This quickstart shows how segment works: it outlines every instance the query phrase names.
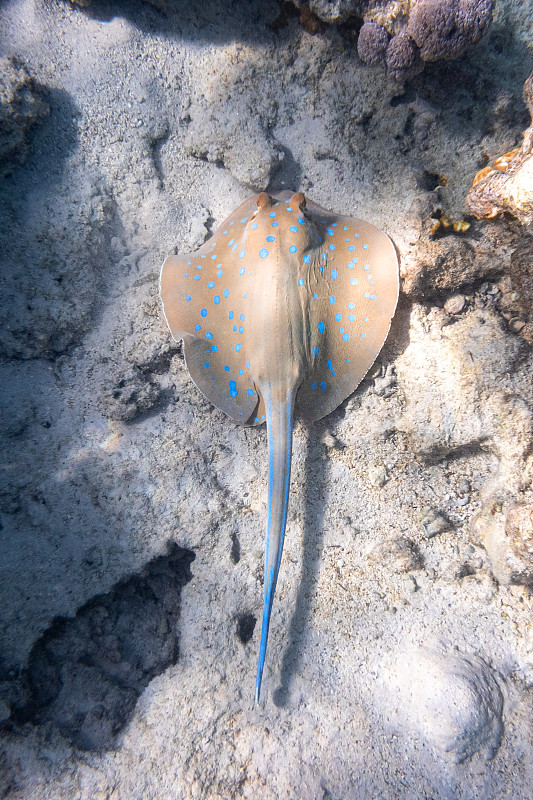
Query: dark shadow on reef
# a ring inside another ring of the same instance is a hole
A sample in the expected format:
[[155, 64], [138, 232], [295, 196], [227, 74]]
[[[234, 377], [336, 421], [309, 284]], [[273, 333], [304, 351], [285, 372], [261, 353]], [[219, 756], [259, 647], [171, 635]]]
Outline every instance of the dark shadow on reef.
[[150, 33], [163, 33], [177, 39], [218, 44], [236, 42], [256, 42], [262, 28], [266, 36], [285, 28], [291, 19], [299, 16], [296, 8], [285, 0], [202, 0], [198, 3], [192, 3], [188, 0], [91, 0], [88, 4], [82, 7], [73, 2], [74, 7], [91, 18], [103, 22], [108, 22], [117, 17], [124, 17], [141, 30]]
[[74, 618], [57, 618], [32, 648], [26, 672], [22, 677], [25, 702], [13, 711], [10, 726], [28, 722], [38, 725], [45, 723], [52, 724], [78, 749], [92, 751], [111, 749], [117, 746], [117, 738], [133, 714], [137, 700], [150, 681], [178, 660], [181, 589], [192, 577], [190, 566], [196, 555], [192, 552], [172, 543], [168, 555], [155, 558], [145, 566], [141, 572], [119, 582], [109, 593], [96, 596], [79, 609]]
[[326, 505], [325, 490], [325, 473], [327, 461], [323, 457], [324, 446], [322, 442], [322, 436], [331, 423], [331, 416], [326, 420], [317, 422], [308, 431], [305, 467], [305, 506], [303, 554], [302, 571], [294, 609], [291, 619], [288, 637], [289, 643], [285, 650], [282, 662], [280, 684], [274, 693], [274, 702], [278, 707], [288, 706], [292, 681], [299, 668], [309, 622], [312, 613], [314, 592], [320, 569], [323, 537], [324, 515]]

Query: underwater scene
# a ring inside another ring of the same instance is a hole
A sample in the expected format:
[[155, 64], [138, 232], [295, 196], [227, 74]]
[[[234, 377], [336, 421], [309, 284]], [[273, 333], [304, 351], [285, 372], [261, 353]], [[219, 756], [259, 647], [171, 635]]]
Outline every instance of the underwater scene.
[[46, 0], [3, 0], [0, 11], [0, 800], [531, 800], [533, 796], [533, 0]]

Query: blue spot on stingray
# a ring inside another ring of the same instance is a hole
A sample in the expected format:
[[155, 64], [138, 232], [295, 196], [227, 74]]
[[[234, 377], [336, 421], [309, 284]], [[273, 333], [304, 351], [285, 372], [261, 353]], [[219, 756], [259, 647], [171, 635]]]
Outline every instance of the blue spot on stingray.
[[291, 207], [287, 206], [287, 211], [291, 211], [294, 209]]
[[349, 251], [352, 252], [356, 249], [355, 248], [353, 245], [350, 245], [348, 248]]
[[241, 377], [243, 374], [243, 370], [241, 367], [238, 371], [238, 373]]
[[358, 239], [359, 238], [359, 234], [357, 233], [355, 233], [354, 236], [355, 239]]
[[304, 225], [305, 223], [305, 219], [303, 218], [297, 218], [298, 223], [301, 223], [299, 224]]
[[312, 383], [312, 389], [316, 389], [317, 387], [317, 383], [316, 381]]
[[318, 329], [320, 333], [324, 333], [325, 329], [325, 325], [324, 321], [319, 321], [318, 325]]
[[315, 301], [318, 297], [319, 296], [315, 293], [313, 293], [313, 298]]
[[353, 302], [349, 302], [351, 303], [348, 303], [348, 307], [350, 310], [354, 310], [355, 308], [355, 304]]
[[320, 347], [316, 346], [312, 348], [313, 357], [314, 356], [318, 355], [320, 351]]
[[350, 363], [350, 358], [346, 358], [346, 363]]
[[273, 211], [269, 213], [269, 217], [273, 218], [277, 216], [276, 212]]
[[215, 282], [214, 281], [210, 281], [209, 283], [208, 281], [208, 288], [214, 288], [215, 284]]
[[332, 223], [332, 227], [337, 227], [337, 223]]
[[349, 238], [345, 238], [345, 243], [349, 242]]
[[253, 396], [255, 393], [253, 389], [249, 388], [247, 392], [248, 394], [248, 396]]
[[219, 295], [215, 295], [213, 299], [214, 304], [217, 305], [220, 303], [220, 297]]
[[348, 341], [350, 340], [350, 335], [348, 333], [344, 333], [343, 337], [343, 340]]
[[244, 329], [243, 326], [239, 326], [238, 330], [239, 334], [243, 334], [244, 333]]
[[230, 224], [230, 226], [234, 225], [234, 221], [232, 221], [228, 224]]
[[247, 220], [246, 216], [244, 219], [243, 217], [240, 221], [241, 223], [245, 223]]
[[348, 320], [351, 322], [354, 322], [355, 320], [355, 316], [353, 314], [349, 314], [348, 316]]
[[303, 262], [308, 265], [310, 264], [311, 260], [309, 256], [310, 255], [304, 255], [303, 258]]
[[206, 308], [202, 308], [200, 312], [201, 316], [203, 317], [207, 316], [207, 310]]
[[218, 352], [219, 348], [218, 346], [214, 345], [212, 347], [212, 351], [214, 352]]
[[221, 277], [223, 274], [223, 270], [221, 269], [220, 268], [217, 272], [217, 277]]
[[197, 332], [201, 330], [201, 326], [198, 324], [196, 324], [195, 327], [195, 332]]
[[274, 222], [272, 222], [272, 227], [278, 227], [279, 225], [280, 224], [276, 221]]
[[233, 253], [238, 247], [238, 243], [237, 244], [236, 242], [232, 248]]
[[211, 259], [216, 260], [217, 256], [218, 255], [211, 255], [211, 257], [210, 255]]
[[191, 296], [185, 296], [185, 300], [188, 302], [191, 301], [192, 297], [191, 299]]
[[333, 251], [335, 250], [335, 246], [334, 244], [330, 244], [329, 247], [330, 250]]
[[235, 345], [235, 350], [236, 352], [240, 352], [242, 345], [243, 344], [239, 343]]
[[363, 244], [363, 249], [366, 249], [364, 250], [368, 249], [368, 244]]
[[234, 244], [235, 240], [233, 238], [229, 240], [228, 245], [230, 247]]
[[223, 233], [223, 235], [227, 235], [228, 231], [229, 230], [225, 230]]
[[243, 249], [242, 249], [239, 254], [239, 258], [244, 258], [245, 254], [245, 250]]
[[338, 311], [335, 315], [335, 319], [336, 321], [340, 321], [342, 317], [341, 313], [339, 312]]
[[346, 266], [347, 266], [348, 269], [353, 269], [355, 268], [355, 264], [351, 262], [348, 262]]
[[326, 366], [327, 364], [327, 368], [329, 369], [333, 376], [335, 376], [335, 372], [333, 370], [333, 365], [331, 360], [328, 360]]
[[212, 340], [213, 338], [213, 334], [210, 332], [206, 332], [205, 334], [205, 338], [209, 340]]
[[321, 391], [325, 391], [327, 387], [327, 383], [325, 381], [321, 381], [320, 383], [320, 387]]
[[293, 225], [289, 227], [289, 231], [295, 233], [299, 232], [298, 231], [298, 227]]
[[187, 272], [185, 274], [184, 272], [184, 277], [188, 277], [189, 276]]
[[250, 362], [248, 360], [245, 365], [247, 369], [248, 367], [248, 370], [251, 366]]
[[261, 248], [259, 251], [259, 256], [260, 258], [264, 258], [268, 256], [269, 252], [266, 248]]
[[230, 393], [232, 397], [237, 397], [238, 394], [236, 382], [234, 380], [230, 380], [232, 381], [229, 381], [229, 385]]
[[370, 269], [370, 265], [369, 264], [365, 264], [363, 267], [364, 270], [367, 271]]
[[204, 365], [202, 365], [206, 368], [208, 368], [210, 366], [209, 362], [204, 362]]
[[335, 302], [335, 296], [329, 296], [329, 301], [330, 305], [333, 305]]
[[358, 282], [356, 278], [352, 278], [350, 281], [351, 286], [355, 287], [356, 286], [358, 285]]
[[368, 323], [369, 319], [368, 317], [365, 317], [363, 321], [366, 323]]
[[240, 315], [241, 322], [242, 321], [246, 320], [245, 319], [245, 316], [242, 312]]
[[229, 366], [224, 366], [224, 371], [225, 371], [229, 372], [229, 368], [230, 370]]
[[331, 277], [332, 279], [336, 279], [337, 277], [337, 271], [334, 269], [332, 269], [331, 272]]
[[237, 327], [235, 324], [232, 329], [235, 332], [237, 332]]
[[326, 261], [327, 259], [327, 255], [326, 253], [322, 253], [321, 256], [322, 259]]
[[345, 225], [343, 228], [344, 231], [347, 231], [348, 229], [347, 225], [346, 227]]
[[195, 281], [199, 281], [200, 280], [200, 276], [199, 275], [195, 275], [194, 278]]
[[291, 253], [295, 253], [297, 251], [297, 247], [295, 245], [291, 245], [289, 248], [289, 252]]
[[251, 230], [255, 230], [258, 226], [258, 224], [259, 223], [255, 222], [251, 225]]
[[263, 420], [265, 419], [265, 415], [263, 413], [261, 416], [262, 421]]
[[305, 284], [305, 280], [303, 278], [299, 278], [298, 283], [299, 286], [303, 287]]
[[235, 311], [231, 310], [228, 315], [229, 320], [232, 320], [234, 317], [234, 312]]
[[323, 239], [323, 237], [319, 235], [318, 238], [318, 242], [319, 244], [322, 243]]
[[332, 236], [334, 235], [334, 231], [330, 228], [327, 228], [326, 231], [330, 236]]
[[361, 333], [361, 338], [366, 338], [366, 333], [362, 332], [364, 333]]
[[245, 267], [241, 267], [239, 271], [239, 275], [242, 276], [244, 275], [245, 271]]
[[227, 299], [229, 295], [229, 290], [226, 288], [223, 293], [224, 298]]
[[365, 291], [364, 296], [367, 299], [371, 298], [370, 297], [370, 293], [366, 292]]
[[275, 241], [275, 237], [271, 235], [270, 235], [266, 237], [266, 241], [269, 242], [273, 242]]

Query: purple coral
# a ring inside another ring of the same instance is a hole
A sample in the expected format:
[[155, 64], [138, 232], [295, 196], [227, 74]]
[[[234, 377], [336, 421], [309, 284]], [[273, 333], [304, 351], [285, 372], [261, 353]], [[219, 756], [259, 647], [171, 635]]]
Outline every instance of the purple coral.
[[471, 45], [479, 41], [486, 32], [491, 23], [494, 0], [414, 0], [408, 24], [408, 32], [420, 49], [420, 55], [424, 61], [433, 61], [441, 59], [449, 60], [458, 57]]
[[389, 43], [386, 54], [387, 71], [387, 75], [394, 80], [399, 81], [409, 80], [423, 71], [424, 65], [418, 47], [408, 33], [404, 31], [394, 36]]
[[384, 62], [389, 40], [388, 34], [384, 27], [374, 22], [365, 22], [361, 28], [357, 43], [358, 54], [362, 61], [369, 65], [375, 65]]

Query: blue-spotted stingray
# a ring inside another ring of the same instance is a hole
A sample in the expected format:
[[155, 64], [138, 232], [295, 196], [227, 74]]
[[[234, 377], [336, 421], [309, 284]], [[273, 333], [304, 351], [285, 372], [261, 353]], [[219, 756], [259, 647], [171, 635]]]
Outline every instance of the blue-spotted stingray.
[[368, 222], [330, 212], [305, 198], [302, 193], [283, 192], [272, 195], [263, 192], [243, 202], [196, 252], [167, 258], [161, 270], [160, 289], [165, 316], [174, 340], [183, 340], [185, 363], [196, 386], [217, 407], [238, 423], [257, 426], [266, 421], [268, 444], [268, 506], [264, 582], [264, 603], [255, 697], [259, 701], [273, 601], [281, 560], [289, 497], [293, 419], [296, 414], [311, 423], [329, 414], [354, 391], [376, 358], [388, 333], [398, 298], [398, 264], [395, 249], [388, 236]]

